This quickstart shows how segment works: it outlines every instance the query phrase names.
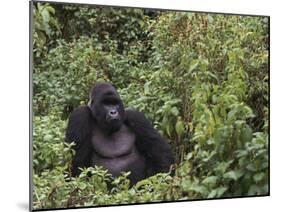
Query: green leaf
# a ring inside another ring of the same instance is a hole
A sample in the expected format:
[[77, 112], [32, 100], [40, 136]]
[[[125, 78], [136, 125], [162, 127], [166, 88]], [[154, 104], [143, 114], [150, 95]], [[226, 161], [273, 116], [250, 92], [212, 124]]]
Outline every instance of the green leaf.
[[83, 182], [82, 182], [78, 184], [78, 187], [82, 190], [86, 189], [87, 188], [87, 184]]
[[258, 173], [253, 176], [254, 181], [257, 183], [259, 182], [264, 178], [265, 174], [262, 172], [260, 173]]
[[226, 190], [227, 192], [227, 187], [219, 187], [217, 190], [217, 197], [221, 197], [224, 193]]
[[240, 178], [243, 174], [240, 170], [236, 170], [238, 171], [230, 171], [224, 174], [223, 177], [226, 178], [235, 180], [235, 181]]
[[205, 186], [193, 185], [190, 190], [192, 190], [199, 193], [203, 195], [207, 194], [208, 192], [207, 188]]
[[171, 113], [175, 116], [178, 116], [179, 112], [179, 111], [176, 107], [172, 107], [171, 109]]
[[189, 68], [188, 73], [190, 73], [195, 69], [198, 67], [199, 63], [197, 60], [193, 60], [191, 63], [190, 67]]
[[257, 195], [258, 194], [260, 189], [259, 188], [257, 185], [252, 185], [249, 190], [248, 193], [248, 195]]
[[257, 171], [257, 167], [252, 163], [249, 163], [246, 167], [246, 169], [250, 171], [255, 172]]
[[149, 89], [150, 82], [148, 82], [144, 84], [144, 94], [146, 95], [150, 94], [150, 87]]
[[52, 135], [48, 134], [44, 136], [43, 139], [45, 141], [49, 141], [54, 137]]
[[217, 193], [217, 190], [212, 190], [210, 194], [209, 194], [207, 198], [212, 198], [216, 197]]
[[184, 132], [184, 125], [180, 117], [179, 117], [176, 124], [175, 129], [176, 127], [176, 132], [178, 136], [178, 137], [182, 137]]
[[207, 16], [209, 23], [213, 23], [213, 17], [210, 15]]
[[42, 14], [43, 21], [46, 23], [48, 23], [50, 19], [49, 13], [48, 10], [44, 9], [44, 11], [43, 9], [41, 14]]
[[137, 189], [139, 189], [143, 186], [151, 183], [151, 181], [147, 179], [143, 180], [142, 180], [137, 183], [134, 187]]
[[55, 9], [54, 8], [50, 6], [46, 6], [45, 9], [49, 11], [50, 13], [55, 14]]
[[206, 178], [202, 181], [202, 184], [207, 185], [212, 185], [216, 184], [218, 177], [216, 176], [210, 176]]
[[249, 142], [251, 141], [253, 137], [252, 135], [252, 131], [250, 127], [246, 124], [241, 130], [241, 132], [240, 137], [241, 141], [245, 142]]

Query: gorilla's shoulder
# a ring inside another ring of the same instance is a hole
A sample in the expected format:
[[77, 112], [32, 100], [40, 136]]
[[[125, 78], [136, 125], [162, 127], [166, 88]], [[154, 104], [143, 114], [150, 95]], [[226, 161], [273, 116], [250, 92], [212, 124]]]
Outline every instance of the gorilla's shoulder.
[[126, 108], [125, 111], [126, 119], [130, 121], [137, 121], [142, 119], [146, 119], [144, 113], [143, 113], [138, 110], [134, 108]]
[[140, 113], [137, 109], [133, 108], [125, 108], [125, 113], [128, 114]]
[[68, 124], [66, 132], [66, 141], [70, 142], [75, 141], [75, 143], [83, 143], [86, 137], [90, 135], [93, 124], [93, 121], [90, 109], [86, 106], [79, 106], [72, 112], [69, 118]]
[[77, 113], [82, 113], [80, 114], [85, 113], [90, 113], [91, 112], [89, 107], [86, 105], [80, 105], [82, 106], [78, 106], [78, 107], [74, 109], [72, 113], [74, 114]]
[[77, 126], [78, 125], [82, 127], [86, 127], [86, 125], [88, 129], [89, 127], [89, 126], [93, 124], [94, 120], [92, 114], [92, 113], [89, 107], [85, 105], [81, 106], [80, 106], [75, 109], [74, 110], [71, 114], [69, 118], [69, 123], [71, 123]]
[[125, 120], [126, 124], [127, 124], [131, 127], [136, 129], [137, 128], [143, 128], [143, 127], [147, 128], [151, 128], [152, 126], [151, 122], [148, 120], [143, 112], [141, 112], [134, 108], [126, 108], [125, 111], [125, 116], [126, 116]]
[[72, 118], [76, 119], [81, 120], [79, 119], [83, 120], [87, 119], [91, 117], [91, 111], [88, 106], [82, 105], [84, 106], [80, 106], [74, 109], [75, 110], [71, 113], [70, 118], [70, 119], [74, 119]]

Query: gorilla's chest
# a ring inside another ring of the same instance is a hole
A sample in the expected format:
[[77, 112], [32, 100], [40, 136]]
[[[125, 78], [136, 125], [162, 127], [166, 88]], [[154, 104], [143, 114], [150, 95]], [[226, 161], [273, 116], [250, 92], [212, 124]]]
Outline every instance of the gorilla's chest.
[[92, 161], [93, 165], [103, 166], [104, 168], [108, 169], [110, 173], [114, 176], [118, 176], [122, 171], [131, 171], [131, 175], [136, 175], [142, 178], [145, 172], [145, 163], [144, 158], [139, 152], [136, 147], [135, 136], [133, 132], [125, 125], [123, 125], [120, 130], [112, 134], [108, 135], [96, 128], [93, 133], [92, 140], [92, 144], [94, 149], [94, 153], [92, 157]]

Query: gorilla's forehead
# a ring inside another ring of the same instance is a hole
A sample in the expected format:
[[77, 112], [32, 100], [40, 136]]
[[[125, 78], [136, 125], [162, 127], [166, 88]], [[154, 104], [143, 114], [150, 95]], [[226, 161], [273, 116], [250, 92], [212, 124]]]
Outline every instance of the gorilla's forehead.
[[91, 91], [90, 95], [92, 99], [95, 99], [108, 96], [114, 96], [119, 97], [118, 93], [114, 86], [110, 83], [104, 82], [102, 83], [97, 83], [91, 90]]
[[106, 90], [108, 91], [101, 92], [101, 94], [103, 97], [118, 96], [118, 94], [116, 90]]

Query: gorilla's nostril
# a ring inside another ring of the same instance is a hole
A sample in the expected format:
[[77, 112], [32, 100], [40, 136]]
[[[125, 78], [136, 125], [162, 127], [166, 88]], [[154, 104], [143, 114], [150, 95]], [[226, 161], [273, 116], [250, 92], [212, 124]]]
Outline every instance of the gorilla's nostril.
[[117, 113], [117, 111], [113, 110], [111, 112], [110, 110], [110, 115], [116, 115]]

